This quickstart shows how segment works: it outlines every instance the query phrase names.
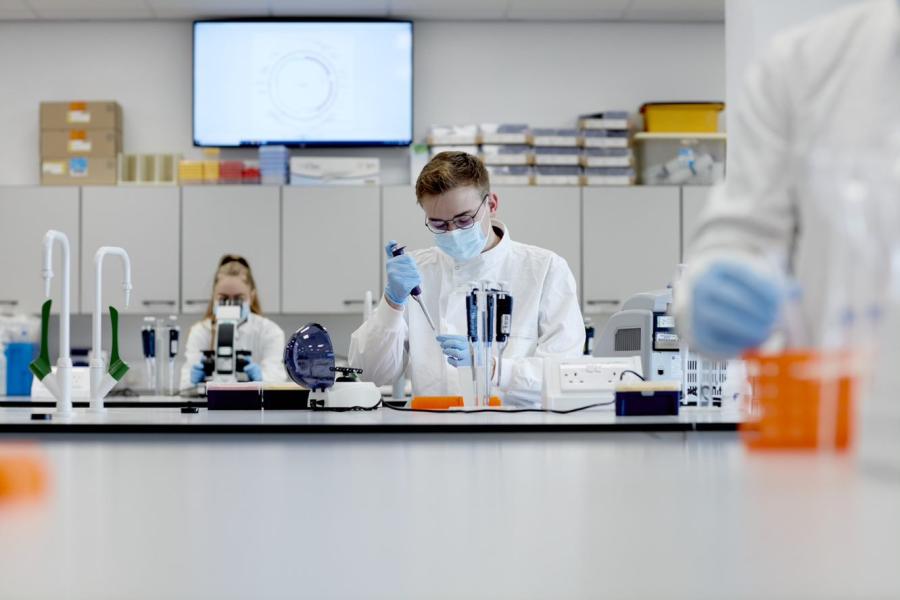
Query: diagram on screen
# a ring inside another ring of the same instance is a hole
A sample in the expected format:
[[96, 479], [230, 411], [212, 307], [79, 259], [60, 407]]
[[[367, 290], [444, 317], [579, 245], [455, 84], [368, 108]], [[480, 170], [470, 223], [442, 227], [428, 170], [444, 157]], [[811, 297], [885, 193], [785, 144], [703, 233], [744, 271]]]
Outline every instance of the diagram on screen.
[[300, 42], [293, 38], [277, 37], [257, 46], [257, 51], [266, 57], [257, 76], [254, 104], [265, 106], [265, 110], [253, 111], [267, 122], [259, 124], [265, 129], [275, 128], [283, 134], [286, 126], [295, 128], [299, 139], [311, 136], [321, 127], [327, 125], [332, 129], [341, 125], [352, 96], [351, 83], [352, 41], [348, 40], [348, 44], [335, 45], [332, 37], [327, 44], [308, 38]]

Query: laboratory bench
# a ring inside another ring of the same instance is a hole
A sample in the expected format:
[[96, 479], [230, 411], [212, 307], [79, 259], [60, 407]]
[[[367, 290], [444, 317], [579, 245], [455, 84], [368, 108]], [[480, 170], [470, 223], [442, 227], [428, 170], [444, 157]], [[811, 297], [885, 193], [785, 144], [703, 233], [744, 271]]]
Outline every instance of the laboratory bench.
[[[22, 445], [46, 463], [50, 485], [44, 497], [18, 504], [0, 504], [0, 598], [366, 598], [493, 599], [668, 598], [703, 599], [900, 598], [900, 478], [869, 469], [851, 456], [746, 452], [734, 434], [703, 434], [552, 432], [537, 435], [526, 431], [469, 435], [348, 434], [304, 436], [49, 436]], [[416, 416], [433, 423], [440, 416], [379, 413], [290, 415], [278, 419], [392, 422]], [[205, 415], [197, 419], [240, 420], [240, 414]], [[118, 421], [121, 409], [111, 409], [108, 418]], [[15, 420], [6, 408], [3, 421]]]
[[[383, 407], [373, 410], [358, 410], [337, 412], [325, 410], [207, 410], [204, 399], [181, 399], [169, 397], [110, 398], [104, 413], [89, 412], [85, 402], [76, 402], [72, 416], [65, 417], [55, 414], [52, 402], [30, 402], [20, 399], [0, 398], [0, 434], [113, 433], [204, 434], [210, 433], [237, 434], [391, 433], [604, 432], [608, 433], [625, 432], [736, 432], [740, 418], [737, 413], [723, 412], [719, 409], [687, 409], [677, 416], [641, 417], [617, 417], [611, 407], [561, 414], [534, 412], [505, 412], [468, 413], [461, 411], [409, 411]], [[32, 413], [50, 413], [50, 420], [33, 420]], [[194, 413], [183, 413], [181, 408], [190, 405], [198, 410]]]

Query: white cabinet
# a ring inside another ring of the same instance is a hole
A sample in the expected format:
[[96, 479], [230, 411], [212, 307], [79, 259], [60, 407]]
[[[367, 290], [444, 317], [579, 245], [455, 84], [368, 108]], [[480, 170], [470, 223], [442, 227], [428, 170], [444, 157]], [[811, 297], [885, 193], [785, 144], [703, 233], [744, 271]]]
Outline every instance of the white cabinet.
[[705, 207], [712, 188], [707, 186], [698, 186], [694, 187], [685, 187], [681, 188], [681, 197], [682, 201], [681, 208], [682, 221], [681, 228], [681, 257], [682, 263], [686, 258], [690, 245], [699, 223], [699, 218], [702, 211]]
[[81, 288], [82, 312], [92, 313], [95, 300], [95, 279], [94, 256], [99, 246], [122, 246], [128, 253], [131, 261], [133, 286], [130, 306], [125, 308], [123, 300], [121, 259], [111, 256], [104, 261], [102, 298], [104, 312], [110, 304], [123, 313], [177, 313], [179, 309], [179, 278], [180, 268], [179, 245], [179, 216], [180, 190], [175, 187], [97, 187], [82, 188], [82, 283]]
[[[414, 186], [389, 186], [382, 189], [382, 245], [386, 245], [391, 239], [395, 239], [410, 250], [415, 250], [434, 246], [433, 234], [425, 227], [426, 220], [424, 210], [417, 204]], [[384, 252], [382, 247], [382, 254], [384, 258]]]
[[584, 289], [584, 311], [587, 315], [615, 312], [626, 299], [635, 293], [663, 288], [671, 282], [679, 260], [680, 248], [679, 187], [606, 187], [608, 188], [583, 188], [583, 220], [582, 224]]
[[[79, 189], [75, 187], [0, 187], [0, 271], [2, 278], [0, 285], [0, 312], [15, 311], [38, 314], [45, 299], [42, 272], [43, 237], [47, 230], [56, 229], [66, 234], [70, 244], [70, 299], [72, 313], [79, 310], [80, 257], [79, 220]], [[61, 248], [55, 243], [53, 250], [53, 278], [51, 288], [54, 312], [60, 311], [63, 268]]]
[[579, 292], [581, 292], [581, 189], [576, 187], [500, 187], [495, 190], [500, 200], [497, 218], [508, 226], [511, 238], [516, 241], [552, 250], [566, 260], [575, 277]]
[[214, 273], [223, 254], [239, 254], [248, 260], [256, 282], [263, 312], [280, 313], [280, 188], [276, 186], [216, 186], [182, 187], [182, 250], [181, 257], [182, 313], [203, 313], [211, 296]]
[[380, 257], [383, 252], [380, 241], [380, 189], [376, 187], [286, 187], [283, 191], [283, 214], [282, 225], [283, 255], [282, 276], [283, 296], [282, 311], [286, 313], [330, 313], [361, 312], [365, 291], [371, 291], [376, 301], [380, 296]]

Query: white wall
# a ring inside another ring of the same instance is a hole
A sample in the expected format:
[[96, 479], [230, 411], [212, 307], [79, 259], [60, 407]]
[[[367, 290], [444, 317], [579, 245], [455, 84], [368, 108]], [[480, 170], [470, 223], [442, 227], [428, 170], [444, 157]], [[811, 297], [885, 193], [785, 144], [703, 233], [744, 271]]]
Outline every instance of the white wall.
[[[415, 24], [415, 134], [421, 139], [429, 124], [489, 121], [524, 121], [535, 125], [570, 126], [579, 113], [610, 108], [635, 109], [646, 100], [723, 99], [725, 92], [724, 25], [718, 24], [472, 22], [434, 22]], [[4, 22], [0, 26], [0, 125], [6, 142], [0, 165], [0, 184], [35, 184], [38, 180], [38, 105], [41, 100], [116, 99], [123, 105], [126, 152], [193, 152], [191, 132], [191, 26], [189, 22]], [[405, 149], [307, 151], [319, 154], [367, 154], [381, 157], [384, 183], [406, 183], [409, 175]], [[238, 150], [228, 152], [240, 158], [254, 156], [252, 151]]]

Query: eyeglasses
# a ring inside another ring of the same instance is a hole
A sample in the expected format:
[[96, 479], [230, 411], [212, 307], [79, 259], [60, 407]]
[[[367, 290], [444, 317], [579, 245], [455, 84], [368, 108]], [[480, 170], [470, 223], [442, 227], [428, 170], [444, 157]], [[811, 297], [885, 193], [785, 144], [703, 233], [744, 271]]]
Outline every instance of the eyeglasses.
[[465, 213], [458, 215], [452, 219], [448, 220], [434, 219], [426, 219], [426, 227], [432, 232], [436, 234], [448, 233], [451, 224], [457, 229], [471, 229], [477, 222], [477, 216], [490, 194], [485, 194], [478, 208], [473, 212]]
[[247, 300], [246, 296], [242, 294], [231, 296], [223, 294], [219, 294], [216, 298], [217, 305], [240, 305]]

